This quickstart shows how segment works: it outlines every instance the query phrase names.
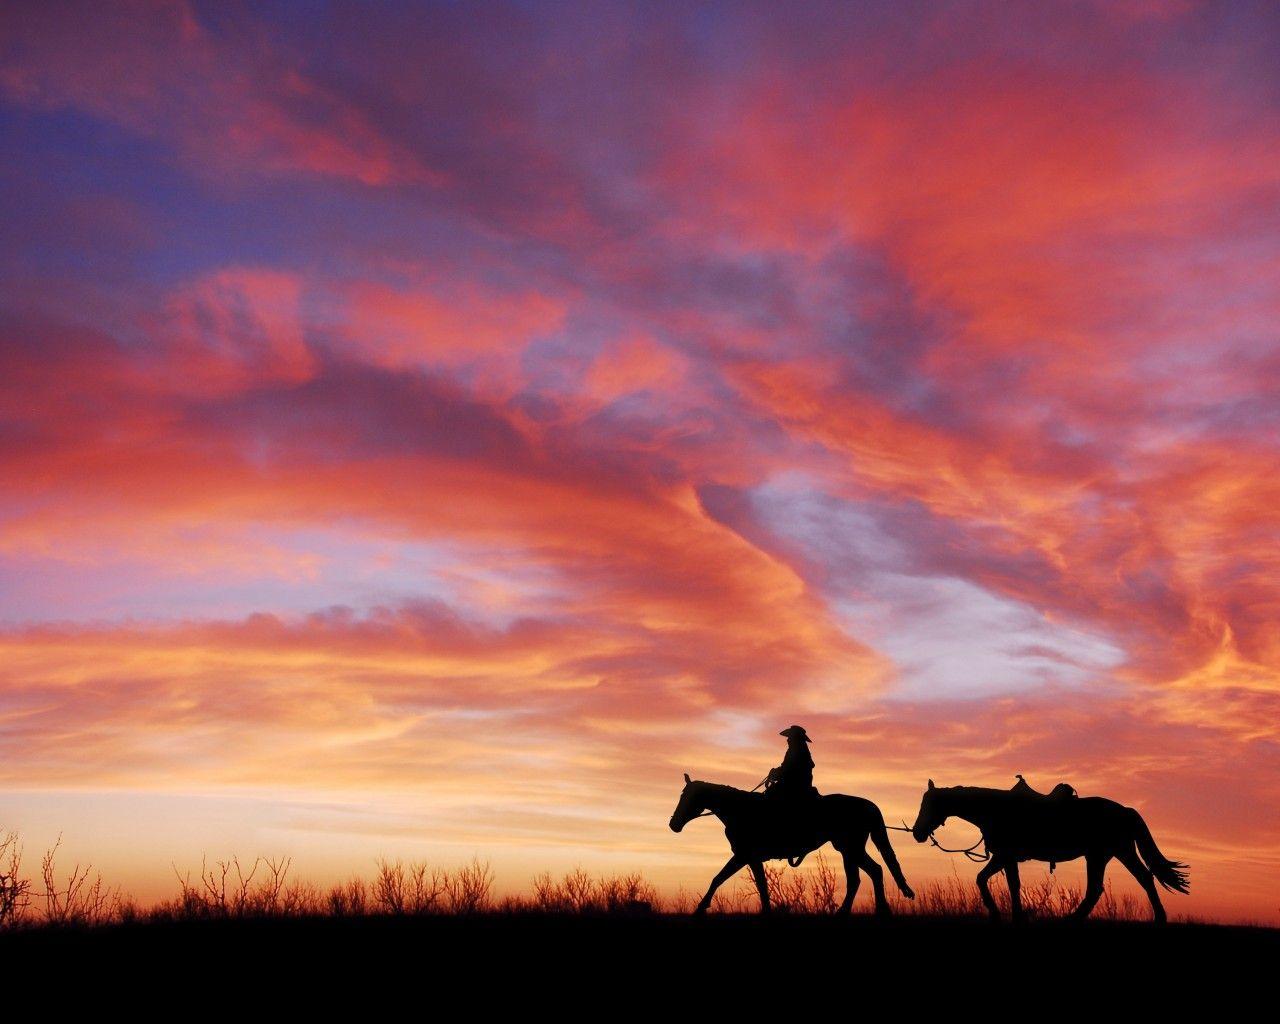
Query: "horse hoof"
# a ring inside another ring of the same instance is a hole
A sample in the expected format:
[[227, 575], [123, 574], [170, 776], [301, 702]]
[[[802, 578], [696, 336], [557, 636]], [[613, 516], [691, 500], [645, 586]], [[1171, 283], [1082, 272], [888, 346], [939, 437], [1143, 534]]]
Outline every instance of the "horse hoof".
[[911, 900], [915, 900], [915, 894], [913, 890], [909, 887], [905, 887], [903, 890], [904, 897]]

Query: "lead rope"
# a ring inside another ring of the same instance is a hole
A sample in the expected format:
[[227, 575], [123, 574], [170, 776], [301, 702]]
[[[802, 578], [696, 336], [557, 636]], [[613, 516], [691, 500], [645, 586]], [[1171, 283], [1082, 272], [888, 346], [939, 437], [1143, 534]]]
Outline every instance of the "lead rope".
[[[931, 844], [942, 852], [950, 854], [963, 854], [970, 862], [981, 863], [991, 860], [991, 852], [985, 849], [982, 853], [976, 852], [977, 848], [985, 843], [985, 836], [980, 836], [978, 840], [968, 848], [948, 848], [941, 845], [931, 831], [928, 837]], [[913, 832], [913, 829], [903, 822], [903, 826], [885, 826], [890, 830]]]

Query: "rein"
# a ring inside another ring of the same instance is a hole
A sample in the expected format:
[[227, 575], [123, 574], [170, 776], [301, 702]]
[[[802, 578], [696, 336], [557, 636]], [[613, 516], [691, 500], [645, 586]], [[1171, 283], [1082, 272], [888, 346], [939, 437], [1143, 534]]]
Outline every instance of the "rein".
[[[941, 845], [931, 831], [928, 837], [931, 845], [948, 854], [963, 854], [970, 862], [981, 863], [988, 861], [992, 856], [989, 850], [984, 849], [982, 853], [976, 852], [978, 847], [983, 845], [986, 837], [980, 836], [978, 840], [968, 848], [948, 848]], [[913, 832], [911, 827], [905, 825], [905, 820], [902, 826], [885, 826], [890, 830]]]

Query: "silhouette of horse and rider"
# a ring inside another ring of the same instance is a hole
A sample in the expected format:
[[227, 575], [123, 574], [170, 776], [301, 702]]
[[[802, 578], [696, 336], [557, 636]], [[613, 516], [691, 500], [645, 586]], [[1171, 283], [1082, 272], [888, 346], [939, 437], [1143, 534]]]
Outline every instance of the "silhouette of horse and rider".
[[[1156, 922], [1167, 920], [1156, 883], [1172, 892], [1189, 893], [1186, 865], [1164, 857], [1138, 811], [1102, 797], [1080, 797], [1064, 782], [1047, 795], [1037, 792], [1020, 776], [1011, 790], [975, 787], [938, 787], [929, 779], [911, 835], [919, 843], [934, 841], [933, 834], [952, 816], [970, 822], [982, 832], [980, 842], [962, 852], [984, 864], [976, 879], [981, 899], [993, 920], [1000, 915], [987, 883], [996, 873], [1005, 872], [1014, 921], [1023, 919], [1018, 864], [1029, 859], [1056, 863], [1085, 857], [1086, 890], [1072, 917], [1085, 919], [1100, 899], [1106, 865], [1115, 858], [1131, 872], [1147, 894]], [[837, 912], [849, 913], [860, 884], [860, 870], [872, 880], [877, 915], [889, 914], [881, 867], [866, 850], [868, 839], [874, 844], [900, 891], [908, 898], [915, 898], [894, 853], [881, 811], [871, 800], [839, 794], [820, 795], [813, 785], [813, 762], [806, 730], [795, 724], [779, 733], [789, 741], [783, 762], [763, 779], [764, 793], [685, 778], [685, 785], [669, 826], [677, 834], [695, 817], [716, 816], [722, 823], [733, 855], [712, 880], [695, 913], [705, 913], [718, 887], [743, 868], [749, 868], [759, 892], [762, 914], [771, 908], [763, 861], [783, 858], [796, 868], [808, 853], [830, 841], [843, 858], [847, 889]], [[973, 853], [982, 844], [986, 853]]]

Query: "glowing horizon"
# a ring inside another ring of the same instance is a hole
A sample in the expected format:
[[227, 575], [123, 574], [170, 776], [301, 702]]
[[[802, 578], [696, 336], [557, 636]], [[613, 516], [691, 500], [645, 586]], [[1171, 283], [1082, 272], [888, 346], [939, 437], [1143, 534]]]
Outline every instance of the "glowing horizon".
[[[891, 820], [914, 814], [925, 779], [979, 785], [1065, 781], [1139, 807], [1166, 853], [1191, 863], [1192, 897], [1168, 899], [1169, 913], [1274, 920], [1280, 915], [1280, 292], [1280, 18], [1270, 7], [1149, 2], [1046, 5], [562, 6], [261, 5], [10, 6], [0, 13], [0, 124], [5, 135], [0, 323], [0, 821], [38, 846], [61, 830], [68, 850], [144, 894], [169, 890], [169, 860], [286, 851], [318, 878], [364, 870], [374, 855], [493, 860], [508, 892], [541, 870], [640, 868], [664, 884], [700, 888], [722, 861], [715, 829], [667, 832], [682, 773], [750, 787], [781, 757], [780, 727], [801, 721], [813, 737], [818, 787], [873, 798]], [[950, 875], [953, 864], [894, 835], [909, 879]]]

